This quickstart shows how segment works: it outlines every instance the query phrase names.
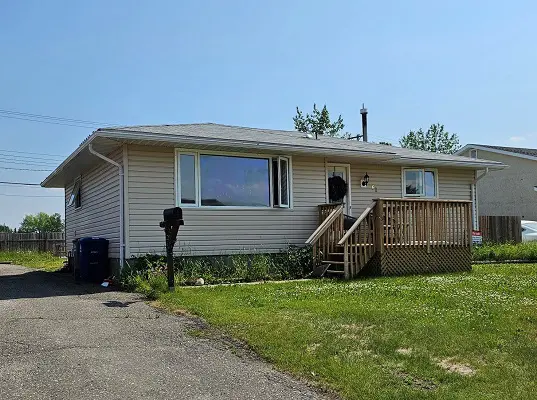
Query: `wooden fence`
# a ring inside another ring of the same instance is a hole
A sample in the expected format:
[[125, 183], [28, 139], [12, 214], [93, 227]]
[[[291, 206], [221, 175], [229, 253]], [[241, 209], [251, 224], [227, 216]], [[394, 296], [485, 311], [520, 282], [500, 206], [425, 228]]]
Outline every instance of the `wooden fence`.
[[509, 242], [520, 243], [522, 240], [521, 217], [517, 216], [480, 216], [480, 229], [482, 233], [483, 242], [493, 242], [500, 243]]
[[46, 233], [0, 233], [0, 251], [41, 251], [50, 252], [56, 255], [61, 256], [65, 255], [65, 236], [64, 232], [50, 232]]

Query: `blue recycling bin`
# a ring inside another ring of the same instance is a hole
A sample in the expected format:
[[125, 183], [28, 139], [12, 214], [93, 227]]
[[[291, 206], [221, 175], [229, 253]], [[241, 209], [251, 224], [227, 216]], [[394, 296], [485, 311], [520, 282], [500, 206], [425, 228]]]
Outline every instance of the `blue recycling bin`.
[[96, 237], [84, 237], [74, 241], [75, 253], [75, 279], [87, 282], [102, 283], [104, 279], [109, 278], [109, 269], [108, 252], [109, 242], [107, 239]]

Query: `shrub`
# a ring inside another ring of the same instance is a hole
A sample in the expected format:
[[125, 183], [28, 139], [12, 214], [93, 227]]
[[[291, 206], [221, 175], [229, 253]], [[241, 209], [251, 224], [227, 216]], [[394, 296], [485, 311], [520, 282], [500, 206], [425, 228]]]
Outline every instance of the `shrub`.
[[[193, 285], [198, 278], [203, 278], [207, 284], [220, 283], [249, 282], [264, 280], [286, 280], [306, 277], [312, 270], [312, 257], [311, 248], [307, 247], [290, 246], [287, 250], [278, 253], [260, 254], [243, 254], [228, 256], [206, 256], [202, 257], [188, 256], [179, 256], [174, 258], [175, 285]], [[166, 256], [150, 254], [133, 259], [123, 270], [120, 280], [123, 287], [128, 290], [141, 292], [151, 297], [156, 290], [166, 290]]]
[[491, 243], [487, 243], [478, 246], [474, 246], [472, 252], [473, 261], [511, 261], [515, 260], [530, 261], [537, 261], [537, 242], [516, 243], [509, 243], [497, 244]]

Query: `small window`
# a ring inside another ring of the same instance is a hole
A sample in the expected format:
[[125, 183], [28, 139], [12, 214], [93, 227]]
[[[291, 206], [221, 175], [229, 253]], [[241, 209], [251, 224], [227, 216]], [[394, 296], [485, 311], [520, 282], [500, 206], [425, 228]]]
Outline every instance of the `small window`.
[[289, 159], [284, 157], [279, 157], [272, 160], [273, 180], [273, 203], [275, 207], [288, 208], [290, 203], [289, 188]]
[[474, 149], [470, 150], [470, 158], [476, 159], [478, 158], [477, 149]]
[[81, 207], [81, 180], [77, 179], [74, 184], [73, 187], [70, 198], [69, 199], [68, 206], [73, 206], [74, 204], [75, 209]]
[[437, 197], [437, 174], [436, 170], [418, 169], [403, 169], [403, 193], [404, 197], [428, 197], [430, 198]]
[[196, 158], [195, 154], [184, 154], [180, 153], [178, 157], [178, 165], [179, 187], [180, 205], [192, 206], [197, 204], [197, 195], [196, 172]]

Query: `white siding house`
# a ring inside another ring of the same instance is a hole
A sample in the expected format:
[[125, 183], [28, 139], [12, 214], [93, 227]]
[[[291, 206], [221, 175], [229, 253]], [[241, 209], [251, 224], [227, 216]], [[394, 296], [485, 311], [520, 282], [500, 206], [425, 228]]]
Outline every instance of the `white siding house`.
[[[362, 142], [322, 137], [317, 140], [296, 132], [265, 130], [209, 124], [133, 127], [98, 129], [41, 184], [45, 187], [64, 187], [66, 199], [66, 228], [68, 247], [73, 239], [88, 236], [100, 236], [110, 240], [110, 259], [120, 259], [164, 251], [164, 234], [159, 225], [164, 209], [180, 205], [183, 209], [185, 225], [179, 231], [178, 253], [196, 255], [213, 255], [278, 251], [290, 245], [302, 245], [319, 224], [318, 206], [329, 202], [327, 178], [334, 175], [341, 176], [348, 185], [344, 213], [358, 217], [374, 198], [402, 198], [406, 196], [456, 200], [471, 200], [471, 189], [476, 171], [491, 168], [502, 169], [504, 164], [465, 157], [436, 154]], [[226, 178], [226, 161], [237, 162], [242, 160], [267, 165], [262, 179], [257, 177], [258, 172], [245, 166], [244, 179], [256, 181], [245, 184]], [[256, 197], [256, 202], [249, 204], [225, 204], [215, 193], [215, 182], [226, 190]], [[181, 182], [180, 154], [185, 154], [193, 169]], [[69, 204], [77, 180], [80, 188], [80, 204]], [[189, 199], [181, 201], [181, 187], [193, 191]], [[203, 170], [202, 162], [213, 162], [211, 171]], [[369, 181], [366, 187], [361, 185], [366, 174]], [[276, 190], [282, 197], [273, 196]]]

